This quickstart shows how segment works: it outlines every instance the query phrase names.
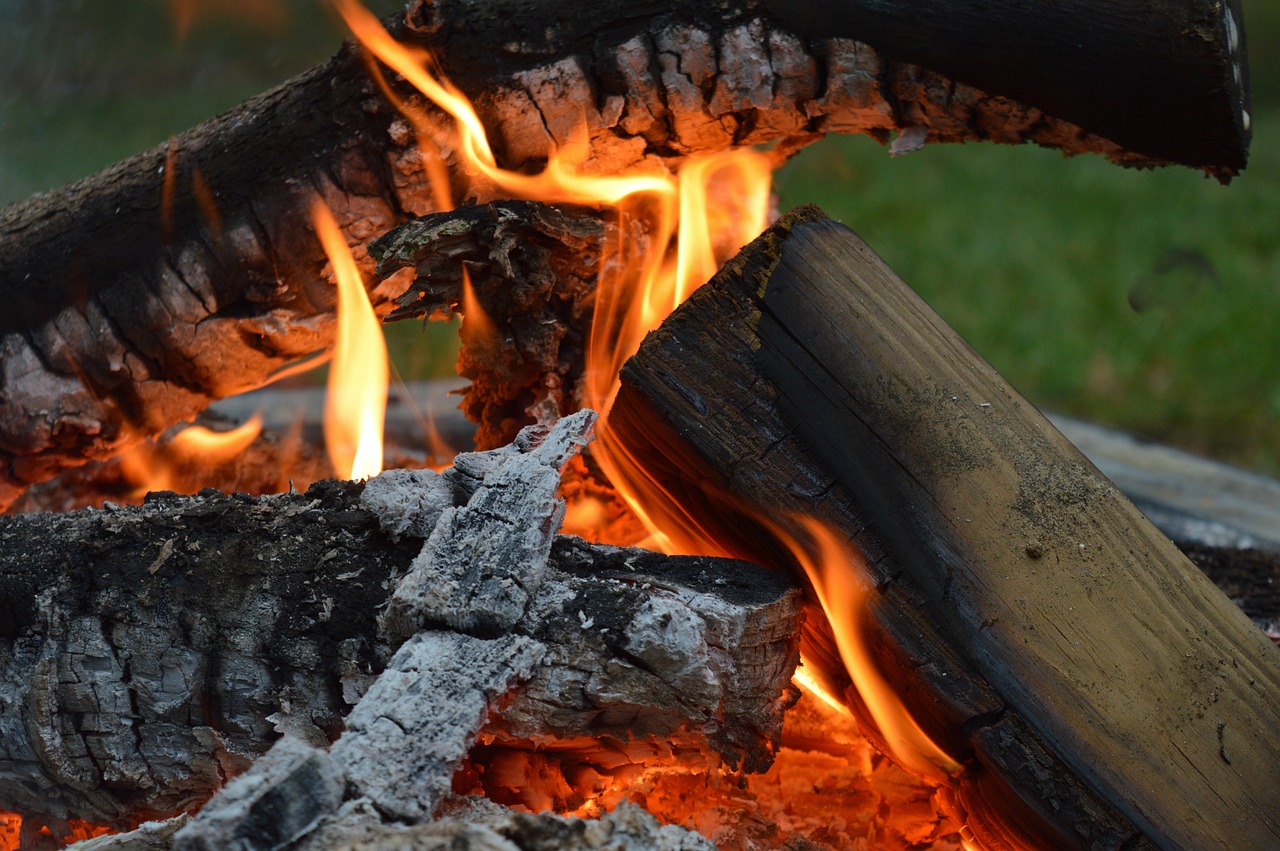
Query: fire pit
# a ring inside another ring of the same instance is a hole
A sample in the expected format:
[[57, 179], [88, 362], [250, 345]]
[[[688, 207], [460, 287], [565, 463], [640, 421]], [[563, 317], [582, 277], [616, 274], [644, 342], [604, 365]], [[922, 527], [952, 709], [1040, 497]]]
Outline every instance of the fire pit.
[[[1140, 166], [1181, 162], [1227, 180], [1243, 166], [1249, 126], [1237, 8], [1207, 5], [1193, 39], [1179, 10], [1162, 20], [1082, 1], [1061, 24], [1099, 33], [1087, 55], [1043, 36], [1047, 25], [1010, 5], [995, 16], [1022, 38], [1002, 52], [947, 47], [993, 31], [957, 16], [942, 30], [857, 4], [827, 20], [769, 8], [666, 9], [620, 22], [601, 9], [568, 23], [537, 8], [413, 3], [385, 29], [353, 3], [338, 4], [359, 40], [321, 68], [88, 182], [8, 208], [0, 220], [6, 285], [40, 273], [44, 288], [22, 287], [4, 349], [5, 402], [0, 407], [5, 499], [25, 499], [89, 461], [104, 461], [334, 342], [326, 442], [336, 480], [274, 496], [151, 496], [142, 507], [16, 517], [4, 529], [6, 664], [0, 804], [30, 846], [147, 824], [100, 847], [375, 847], [457, 842], [503, 847], [1146, 847], [1264, 846], [1275, 840], [1272, 743], [1280, 679], [1276, 648], [1084, 458], [913, 295], [853, 233], [809, 208], [768, 224], [768, 170], [823, 132], [868, 131], [904, 152], [927, 141], [1031, 141]], [[478, 451], [457, 456], [448, 470], [379, 470], [386, 372], [374, 319], [462, 314], [460, 367]], [[1113, 34], [1169, 32], [1148, 58], [1180, 100], [1145, 96], [1126, 108], [1101, 92], [1141, 85]], [[95, 274], [48, 273], [45, 256], [85, 256]], [[124, 208], [119, 232], [102, 241], [95, 223]], [[310, 481], [325, 463], [297, 443]]]

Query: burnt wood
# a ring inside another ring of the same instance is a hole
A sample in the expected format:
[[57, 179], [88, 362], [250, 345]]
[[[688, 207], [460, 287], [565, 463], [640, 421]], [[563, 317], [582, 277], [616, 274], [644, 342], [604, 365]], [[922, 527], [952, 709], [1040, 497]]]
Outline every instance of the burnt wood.
[[1143, 157], [1201, 167], [1223, 175], [1244, 168], [1250, 134], [1247, 66], [1240, 0], [1156, 0], [1072, 0], [1048, 4], [1000, 0], [837, 0], [764, 0], [741, 2], [673, 4], [652, 0], [619, 7], [600, 3], [565, 16], [550, 14], [559, 7], [554, 0], [445, 0], [411, 5], [408, 25], [425, 32], [460, 75], [490, 76], [495, 69], [521, 68], [563, 56], [565, 45], [600, 45], [604, 33], [653, 30], [648, 21], [679, 13], [716, 25], [761, 16], [804, 39], [850, 38], [870, 45], [889, 62], [914, 64], [993, 95], [1006, 96], [1086, 128]]
[[[681, 544], [788, 563], [768, 529], [771, 523], [804, 540], [793, 514], [816, 517], [864, 553], [876, 589], [869, 607], [877, 660], [927, 731], [967, 766], [954, 782], [957, 801], [979, 836], [1008, 830], [1054, 848], [1154, 844], [1163, 847], [1270, 847], [1280, 841], [1277, 729], [1280, 724], [1280, 652], [1060, 434], [913, 293], [853, 232], [810, 209], [783, 219], [668, 318], [623, 370], [623, 386], [603, 437], [624, 447], [676, 502], [654, 511]], [[815, 635], [807, 651], [833, 669], [838, 666]]]
[[[411, 216], [436, 211], [439, 197], [492, 199], [493, 191], [468, 175], [438, 131], [443, 116], [424, 109], [438, 130], [416, 131], [381, 94], [357, 49], [347, 45], [333, 60], [154, 149], [72, 185], [0, 210], [0, 297], [8, 307], [0, 321], [0, 504], [8, 503], [26, 486], [89, 459], [107, 457], [200, 411], [211, 400], [261, 384], [279, 367], [330, 346], [334, 297], [308, 216], [316, 196], [328, 201], [366, 273], [363, 243]], [[1086, 101], [1116, 108], [1067, 117], [1051, 111], [1069, 104], [1050, 91], [1046, 104], [1004, 96], [995, 79], [989, 92], [926, 62], [936, 57], [912, 44], [940, 27], [895, 28], [855, 10], [882, 5], [856, 2], [816, 17], [800, 8], [784, 13], [767, 3], [598, 5], [569, 17], [552, 3], [413, 3], [390, 23], [399, 38], [440, 52], [444, 72], [476, 101], [507, 167], [532, 169], [586, 126], [592, 170], [610, 173], [635, 164], [676, 166], [684, 156], [777, 140], [779, 157], [828, 132], [865, 132], [886, 141], [898, 132], [900, 151], [926, 141], [1034, 141], [1073, 153], [1098, 152], [1132, 165], [1183, 162], [1226, 179], [1243, 167], [1243, 135], [1206, 160], [1195, 141], [1186, 150], [1144, 147], [1148, 135], [1174, 143], [1196, 130], [1227, 137], [1242, 119], [1229, 109], [1192, 109], [1208, 91], [1236, 107], [1244, 91], [1227, 80], [1243, 53], [1243, 36], [1217, 4], [1196, 0], [1194, 36], [1148, 46], [1185, 23], [1180, 7], [1163, 3], [1139, 33], [1136, 14], [1093, 14], [1101, 4], [1089, 2], [1075, 29], [1040, 28], [1040, 14], [1008, 11], [991, 19], [1011, 83], [1041, 75], [1020, 57], [1044, 58], [1048, 74], [1073, 61], [1118, 61], [1113, 46], [1133, 38], [1141, 47], [1121, 64], [1148, 85], [1115, 99], [1078, 70]], [[1147, 113], [1145, 104], [1176, 100], [1186, 121], [1174, 126]], [[1045, 39], [1092, 46], [1095, 32], [1102, 38], [1097, 57], [1044, 49]], [[964, 25], [954, 42], [966, 45], [980, 28], [973, 13], [951, 16]], [[405, 286], [395, 278], [371, 293], [380, 309]], [[1132, 133], [1112, 126], [1114, 116], [1133, 117]], [[422, 104], [393, 79], [397, 98]], [[438, 194], [428, 184], [432, 170], [441, 178]]]
[[[256, 498], [207, 492], [195, 497], [157, 495], [141, 507], [0, 518], [0, 810], [22, 814], [24, 837], [73, 817], [126, 829], [145, 819], [195, 809], [285, 734], [323, 748], [344, 732], [377, 725], [390, 705], [351, 716], [406, 639], [459, 650], [436, 654], [437, 700], [485, 695], [463, 727], [436, 730], [387, 754], [387, 735], [344, 736], [340, 755], [352, 784], [384, 788], [388, 810], [439, 799], [482, 728], [491, 751], [533, 749], [547, 735], [611, 755], [612, 763], [568, 750], [559, 756], [566, 772], [586, 766], [603, 779], [676, 754], [689, 765], [763, 771], [776, 751], [798, 651], [799, 594], [787, 577], [750, 564], [599, 546], [556, 534], [565, 507], [556, 497], [560, 468], [588, 438], [594, 415], [582, 411], [550, 431], [526, 430], [514, 446], [459, 456], [449, 475], [399, 470], [363, 483], [325, 481], [306, 492]], [[459, 681], [454, 656], [502, 644], [536, 650], [537, 665], [517, 664], [511, 674]], [[438, 706], [401, 706], [405, 722], [443, 718]], [[431, 758], [432, 782], [413, 787]], [[385, 683], [382, 688], [393, 701], [405, 691]], [[518, 690], [493, 685], [518, 679]]]

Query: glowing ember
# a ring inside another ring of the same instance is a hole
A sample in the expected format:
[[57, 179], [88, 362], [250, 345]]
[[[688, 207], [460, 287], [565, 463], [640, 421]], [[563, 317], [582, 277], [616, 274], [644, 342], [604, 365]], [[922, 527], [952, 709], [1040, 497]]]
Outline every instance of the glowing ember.
[[[615, 210], [621, 219], [640, 218], [658, 251], [624, 243], [607, 246], [597, 290], [586, 365], [585, 403], [601, 412], [602, 419], [591, 455], [649, 531], [644, 544], [671, 552], [680, 549], [702, 551], [714, 546], [695, 528], [665, 529], [652, 520], [645, 506], [672, 500], [660, 485], [643, 474], [643, 467], [611, 439], [606, 417], [617, 391], [620, 365], [637, 350], [644, 335], [658, 325], [690, 292], [709, 278], [721, 263], [766, 227], [771, 167], [766, 156], [746, 149], [688, 159], [675, 176], [666, 172], [605, 176], [583, 173], [587, 134], [552, 153], [544, 170], [536, 175], [513, 172], [498, 165], [481, 122], [465, 96], [443, 79], [430, 56], [395, 43], [377, 20], [354, 0], [339, 0], [338, 9], [365, 48], [415, 86], [456, 122], [456, 146], [469, 170], [511, 197], [599, 206]], [[815, 522], [801, 521], [817, 552], [797, 544], [790, 547], [808, 575], [831, 622], [844, 666], [896, 759], [917, 774], [939, 784], [960, 767], [916, 726], [877, 668], [863, 640], [859, 619], [869, 588], [856, 553]], [[581, 499], [572, 504], [565, 525], [571, 531], [599, 528], [604, 508], [599, 502]], [[841, 707], [841, 699], [823, 691], [816, 679], [798, 675], [807, 688], [832, 707]], [[467, 286], [462, 309], [470, 321], [480, 310]], [[533, 764], [525, 757], [518, 782], [508, 784], [530, 795], [528, 779], [521, 774]], [[598, 807], [599, 797], [587, 794], [583, 807]], [[420, 129], [431, 126], [422, 115], [412, 116]], [[487, 321], [481, 316], [475, 324], [482, 335]]]
[[338, 289], [338, 327], [333, 359], [330, 368], [324, 423], [325, 440], [336, 474], [347, 478], [362, 479], [380, 473], [383, 462], [382, 436], [389, 380], [389, 367], [384, 337], [347, 244], [330, 211], [321, 201], [313, 207], [313, 223], [334, 271]]
[[[66, 833], [57, 837], [46, 827], [41, 827], [36, 836], [44, 840], [55, 842], [61, 846], [114, 833], [112, 829], [94, 825], [79, 819], [69, 819], [66, 825]], [[20, 851], [23, 846], [21, 840], [22, 816], [13, 813], [0, 812], [0, 851]]]

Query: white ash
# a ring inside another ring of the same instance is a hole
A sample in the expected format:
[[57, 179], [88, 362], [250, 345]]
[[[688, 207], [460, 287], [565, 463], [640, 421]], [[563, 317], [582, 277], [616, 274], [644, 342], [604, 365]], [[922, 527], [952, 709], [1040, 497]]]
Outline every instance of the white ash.
[[516, 442], [516, 452], [495, 453], [483, 463], [473, 463], [470, 469], [477, 471], [493, 461], [465, 506], [444, 509], [420, 554], [396, 589], [384, 621], [385, 632], [393, 639], [406, 637], [432, 624], [469, 632], [495, 633], [510, 630], [523, 615], [530, 599], [541, 585], [551, 544], [564, 517], [564, 503], [558, 496], [561, 467], [591, 440], [596, 413], [585, 409], [561, 420], [550, 430], [534, 425], [522, 430]]
[[411, 470], [395, 469], [386, 471], [368, 481], [360, 498], [361, 505], [378, 516], [381, 527], [395, 539], [410, 536], [426, 539], [435, 527], [443, 511], [453, 503], [452, 492], [447, 481], [438, 473], [429, 469]]

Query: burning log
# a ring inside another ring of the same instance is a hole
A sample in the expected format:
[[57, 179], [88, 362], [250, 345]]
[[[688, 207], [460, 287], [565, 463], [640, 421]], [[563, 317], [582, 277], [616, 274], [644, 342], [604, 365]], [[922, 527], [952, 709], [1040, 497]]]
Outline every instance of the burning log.
[[387, 320], [464, 312], [458, 373], [471, 380], [461, 407], [478, 428], [474, 438], [479, 447], [508, 443], [536, 410], [542, 412], [538, 419], [549, 422], [577, 410], [598, 277], [608, 229], [617, 231], [618, 222], [606, 224], [600, 213], [521, 201], [501, 201], [483, 205], [467, 205], [453, 212], [425, 216], [403, 224], [371, 244], [368, 251], [378, 260], [377, 275], [386, 278], [403, 269], [412, 269], [415, 276]]
[[[229, 776], [243, 772], [282, 732], [321, 748], [347, 730], [334, 754], [352, 784], [386, 785], [385, 767], [360, 768], [387, 737], [355, 735], [382, 717], [346, 713], [369, 694], [407, 637], [458, 651], [436, 655], [435, 681], [422, 661], [407, 662], [427, 680], [489, 695], [463, 723], [404, 746], [404, 759], [426, 747], [437, 763], [434, 783], [403, 794], [383, 789], [380, 805], [431, 808], [476, 740], [488, 749], [471, 758], [519, 767], [522, 758], [568, 774], [558, 788], [571, 798], [597, 780], [676, 758], [695, 765], [757, 768], [773, 758], [797, 654], [798, 594], [785, 577], [742, 562], [664, 556], [555, 537], [564, 506], [555, 496], [559, 468], [587, 441], [593, 419], [588, 412], [566, 419], [550, 433], [527, 429], [515, 446], [462, 456], [446, 476], [426, 471], [388, 473], [366, 484], [324, 482], [305, 493], [256, 498], [206, 493], [194, 498], [158, 495], [141, 508], [4, 518], [0, 529], [1, 665], [6, 686], [0, 697], [0, 809], [22, 813], [26, 834], [73, 817], [120, 827], [198, 807]], [[509, 675], [478, 665], [459, 681], [455, 655], [501, 641], [521, 650]], [[505, 706], [501, 717], [488, 715], [495, 700]]]
[[[1075, 153], [1094, 151], [1133, 164], [1184, 163], [1227, 179], [1243, 167], [1249, 124], [1237, 3], [1160, 4], [1159, 12], [1080, 0], [1049, 16], [1001, 2], [994, 19], [951, 13], [950, 3], [925, 3], [909, 28], [881, 4], [850, 0], [838, 15], [787, 4], [655, 5], [639, 14], [605, 6], [567, 21], [555, 4], [415, 3], [390, 28], [406, 44], [436, 51], [443, 69], [478, 106], [507, 168], [536, 165], [586, 131], [587, 169], [610, 174], [632, 166], [667, 169], [690, 155], [779, 140], [779, 156], [827, 132], [867, 132], [885, 139], [899, 131], [898, 152], [928, 141], [1034, 141]], [[404, 121], [371, 79], [359, 51], [348, 44], [327, 64], [95, 177], [0, 210], [0, 292], [10, 308], [0, 329], [0, 504], [67, 467], [113, 454], [201, 411], [212, 400], [262, 384], [281, 367], [330, 345], [334, 296], [321, 277], [326, 261], [305, 214], [317, 196], [328, 202], [366, 272], [363, 242], [411, 216], [438, 210], [457, 197], [493, 198], [492, 187], [468, 174], [436, 113], [395, 79], [388, 90], [423, 120]], [[402, 285], [393, 279], [371, 293], [382, 310]], [[1145, 45], [1137, 62], [1128, 45]], [[919, 21], [936, 19], [953, 33]]]
[[[634, 488], [658, 481], [655, 521], [682, 546], [792, 563], [777, 535], [795, 539], [802, 554], [817, 533], [810, 518], [864, 555], [866, 567], [842, 566], [872, 582], [864, 627], [844, 625], [869, 643], [871, 657], [932, 741], [964, 767], [945, 783], [976, 836], [998, 848], [1021, 840], [1048, 847], [1114, 847], [1148, 840], [1163, 847], [1273, 847], [1280, 839], [1275, 731], [1280, 723], [1280, 652], [1050, 425], [911, 292], [852, 232], [810, 209], [778, 223], [667, 319], [624, 369], [622, 389], [604, 435], [636, 461]], [[809, 635], [805, 649], [839, 693], [843, 668], [825, 636]], [[814, 570], [819, 589], [836, 584], [840, 558], [824, 550], [829, 563]], [[850, 695], [863, 718], [872, 710]]]

